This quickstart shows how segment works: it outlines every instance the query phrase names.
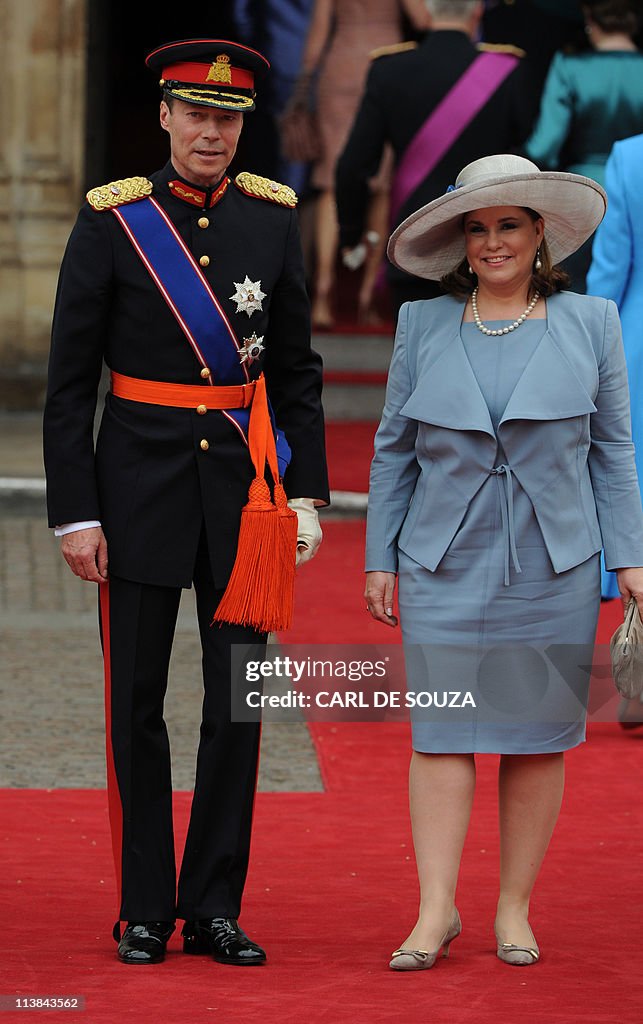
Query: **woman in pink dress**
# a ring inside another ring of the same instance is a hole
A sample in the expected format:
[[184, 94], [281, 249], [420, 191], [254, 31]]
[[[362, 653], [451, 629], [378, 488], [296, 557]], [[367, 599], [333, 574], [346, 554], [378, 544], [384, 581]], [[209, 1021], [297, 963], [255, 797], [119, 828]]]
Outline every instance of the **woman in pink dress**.
[[[308, 93], [312, 78], [316, 76], [315, 95], [322, 155], [313, 167], [311, 184], [320, 191], [316, 203], [315, 232], [316, 267], [312, 315], [314, 327], [325, 329], [333, 326], [332, 297], [338, 241], [338, 233], [334, 191], [334, 174], [336, 162], [345, 144], [361, 98], [372, 50], [398, 43], [402, 40], [402, 16], [406, 15], [417, 32], [428, 28], [429, 20], [424, 0], [316, 0], [303, 58], [301, 72], [293, 98], [295, 103]], [[382, 167], [373, 184], [373, 199], [369, 228], [380, 239], [369, 247], [359, 298], [359, 311], [362, 319], [369, 316], [373, 291], [387, 231], [389, 167]]]

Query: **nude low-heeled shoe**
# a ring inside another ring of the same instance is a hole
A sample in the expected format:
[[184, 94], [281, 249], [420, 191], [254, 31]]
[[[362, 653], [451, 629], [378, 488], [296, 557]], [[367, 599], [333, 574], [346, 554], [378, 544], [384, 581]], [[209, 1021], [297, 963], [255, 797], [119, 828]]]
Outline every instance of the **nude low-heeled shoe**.
[[510, 965], [521, 966], [528, 966], [537, 963], [540, 957], [540, 953], [532, 931], [533, 947], [528, 947], [520, 946], [507, 942], [502, 942], [496, 932], [497, 952], [497, 957], [502, 961]]
[[436, 950], [432, 952], [421, 950], [412, 950], [401, 947], [393, 952], [389, 967], [395, 970], [405, 971], [424, 970], [433, 967], [441, 951], [444, 958], [448, 958], [450, 943], [461, 934], [462, 927], [460, 917], [456, 908], [452, 922]]

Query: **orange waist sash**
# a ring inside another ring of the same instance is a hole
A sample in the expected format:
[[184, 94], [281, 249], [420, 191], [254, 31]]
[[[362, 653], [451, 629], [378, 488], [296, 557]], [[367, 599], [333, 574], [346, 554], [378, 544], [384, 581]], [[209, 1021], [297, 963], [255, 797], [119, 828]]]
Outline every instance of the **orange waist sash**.
[[256, 387], [255, 381], [243, 385], [221, 386], [187, 385], [153, 381], [131, 377], [112, 371], [111, 376], [111, 391], [117, 397], [143, 403], [180, 408], [191, 408], [197, 411], [202, 411], [203, 407], [208, 410], [247, 408], [251, 407]]

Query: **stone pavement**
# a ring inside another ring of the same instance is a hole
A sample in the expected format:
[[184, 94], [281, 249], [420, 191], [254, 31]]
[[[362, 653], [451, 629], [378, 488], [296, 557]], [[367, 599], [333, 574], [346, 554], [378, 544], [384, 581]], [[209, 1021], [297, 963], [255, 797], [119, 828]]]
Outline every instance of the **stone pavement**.
[[[39, 413], [0, 413], [0, 696], [3, 712], [0, 727], [0, 786], [27, 787], [101, 787], [105, 786], [102, 665], [97, 630], [96, 587], [74, 578], [59, 554], [59, 543], [46, 525], [41, 438], [41, 418]], [[192, 789], [201, 700], [200, 656], [192, 590], [183, 593], [165, 710], [173, 751], [173, 781], [175, 789]], [[314, 748], [305, 724], [268, 722], [264, 724], [259, 785], [261, 790], [314, 791], [322, 789]], [[326, 366], [379, 372], [389, 364], [391, 339], [380, 336], [317, 336], [315, 344], [323, 353]], [[355, 386], [338, 384], [325, 388], [325, 406], [328, 419], [378, 419], [384, 397], [382, 384]]]

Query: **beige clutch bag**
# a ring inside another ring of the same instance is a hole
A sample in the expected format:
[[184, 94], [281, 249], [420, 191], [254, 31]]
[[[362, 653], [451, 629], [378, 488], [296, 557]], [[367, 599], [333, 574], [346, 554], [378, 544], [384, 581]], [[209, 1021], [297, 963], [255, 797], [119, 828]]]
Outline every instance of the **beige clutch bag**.
[[643, 627], [635, 598], [631, 598], [626, 611], [624, 621], [615, 631], [610, 641], [610, 651], [613, 677], [617, 689], [622, 696], [629, 700], [638, 697], [643, 690]]

